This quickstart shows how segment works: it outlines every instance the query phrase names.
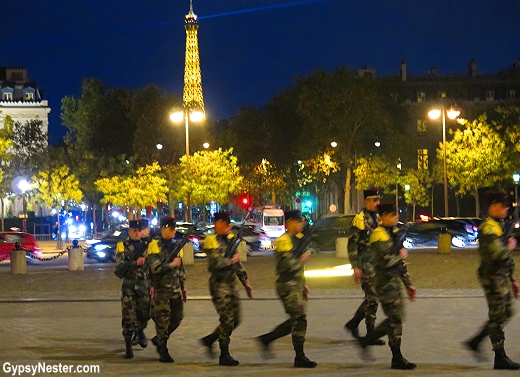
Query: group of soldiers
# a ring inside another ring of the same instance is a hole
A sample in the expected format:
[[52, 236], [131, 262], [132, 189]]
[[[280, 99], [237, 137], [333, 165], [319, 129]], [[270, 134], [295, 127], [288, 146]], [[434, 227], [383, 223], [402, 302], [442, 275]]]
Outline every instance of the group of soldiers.
[[[402, 288], [403, 284], [409, 300], [415, 301], [416, 288], [412, 285], [405, 262], [407, 253], [403, 246], [403, 237], [397, 226], [399, 218], [395, 202], [381, 204], [378, 189], [364, 190], [365, 208], [352, 220], [353, 235], [348, 244], [348, 251], [356, 283], [360, 283], [365, 295], [364, 300], [351, 319], [345, 325], [345, 329], [353, 335], [365, 356], [369, 346], [386, 344], [381, 338], [386, 334], [392, 354], [391, 369], [413, 370], [417, 365], [405, 359], [400, 351], [403, 323], [403, 307]], [[122, 325], [126, 348], [125, 358], [133, 358], [132, 345], [148, 346], [144, 330], [150, 317], [154, 320], [157, 335], [152, 339], [162, 362], [174, 362], [167, 349], [167, 340], [183, 320], [183, 306], [187, 299], [185, 270], [182, 261], [182, 251], [172, 259], [171, 254], [175, 246], [175, 218], [163, 218], [161, 222], [161, 239], [150, 239], [147, 219], [130, 221], [129, 238], [116, 246], [116, 268], [125, 270], [122, 287]], [[518, 298], [519, 287], [515, 274], [515, 267], [510, 251], [516, 247], [515, 239], [504, 239], [503, 220], [507, 217], [510, 204], [509, 197], [505, 192], [488, 193], [489, 215], [479, 227], [479, 250], [482, 260], [477, 274], [485, 292], [489, 308], [489, 319], [478, 334], [463, 344], [479, 359], [482, 340], [489, 335], [495, 354], [494, 369], [520, 369], [520, 365], [510, 360], [504, 350], [504, 326], [513, 315], [512, 297]], [[305, 223], [299, 211], [287, 211], [285, 215], [287, 232], [279, 238], [275, 247], [276, 269], [276, 292], [290, 318], [269, 332], [256, 338], [264, 356], [269, 358], [271, 342], [290, 334], [295, 353], [294, 368], [315, 368], [317, 363], [308, 359], [303, 351], [307, 327], [306, 304], [309, 292], [304, 275], [304, 267], [310, 254], [298, 252], [309, 234], [304, 235]], [[219, 316], [219, 326], [210, 334], [199, 340], [209, 355], [215, 357], [214, 346], [218, 339], [220, 350], [219, 365], [235, 366], [240, 364], [229, 353], [231, 333], [242, 322], [237, 281], [242, 284], [248, 297], [252, 299], [252, 287], [238, 253], [231, 255], [227, 252], [236, 235], [231, 233], [230, 213], [215, 213], [215, 234], [206, 238], [204, 245], [208, 258], [209, 284], [212, 301]], [[376, 314], [380, 303], [387, 318], [376, 326]], [[359, 325], [364, 318], [367, 331], [365, 337], [359, 334]]]

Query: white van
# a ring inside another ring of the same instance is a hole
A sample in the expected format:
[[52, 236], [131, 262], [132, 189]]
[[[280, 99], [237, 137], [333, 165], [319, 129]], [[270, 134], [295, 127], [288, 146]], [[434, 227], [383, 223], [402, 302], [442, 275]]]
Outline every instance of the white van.
[[284, 211], [281, 209], [277, 209], [272, 206], [267, 206], [263, 208], [262, 217], [262, 228], [268, 237], [273, 238], [277, 238], [285, 233], [285, 224]]

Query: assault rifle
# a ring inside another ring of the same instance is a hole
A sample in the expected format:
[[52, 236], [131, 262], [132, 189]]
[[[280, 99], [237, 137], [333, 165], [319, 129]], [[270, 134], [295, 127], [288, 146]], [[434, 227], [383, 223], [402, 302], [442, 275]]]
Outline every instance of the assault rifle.
[[136, 261], [138, 258], [142, 257], [143, 254], [147, 248], [147, 244], [148, 243], [141, 241], [141, 247], [133, 252], [130, 256], [129, 261], [124, 263], [122, 263], [116, 266], [116, 268], [114, 272], [117, 277], [121, 279], [123, 279], [126, 275], [130, 269], [132, 262]]
[[508, 216], [506, 220], [503, 232], [502, 239], [503, 243], [507, 245], [509, 238], [511, 238], [513, 234], [515, 227], [519, 220], [519, 208], [518, 203], [515, 207], [511, 206], [509, 211]]
[[297, 246], [293, 249], [293, 254], [294, 256], [299, 258], [300, 257], [305, 253], [308, 246], [312, 239], [312, 235], [315, 229], [316, 229], [316, 225], [321, 218], [321, 214], [312, 226], [308, 227], [307, 232], [305, 232], [303, 237], [301, 239]]
[[228, 258], [232, 258], [236, 253], [239, 245], [242, 240], [244, 231], [246, 226], [246, 223], [251, 213], [249, 211], [244, 219], [242, 224], [237, 233], [236, 237], [234, 237], [228, 245], [228, 246], [225, 253], [225, 257]]
[[203, 220], [199, 220], [189, 228], [188, 229], [180, 242], [176, 242], [173, 247], [171, 251], [170, 250], [166, 259], [165, 258], [165, 263], [167, 264], [172, 262], [179, 254], [182, 249], [186, 244], [189, 240], [190, 235], [193, 233], [197, 226]]

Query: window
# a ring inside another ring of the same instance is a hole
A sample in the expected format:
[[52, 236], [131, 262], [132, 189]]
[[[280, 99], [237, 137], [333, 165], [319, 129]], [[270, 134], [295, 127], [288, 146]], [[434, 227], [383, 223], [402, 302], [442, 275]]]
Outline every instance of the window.
[[419, 149], [418, 152], [418, 169], [428, 169], [428, 150], [426, 149]]
[[509, 90], [508, 93], [508, 99], [515, 99], [516, 95], [516, 94], [515, 90]]
[[487, 91], [486, 94], [486, 100], [489, 101], [494, 101], [494, 91]]
[[25, 99], [26, 101], [30, 101], [34, 99], [34, 93], [25, 93]]
[[424, 102], [425, 100], [425, 92], [417, 92], [417, 102]]
[[419, 135], [423, 135], [426, 134], [427, 130], [427, 124], [425, 120], [423, 120], [419, 119], [418, 121], [417, 119], [417, 132]]
[[438, 98], [446, 98], [446, 92], [442, 91], [439, 91], [438, 94]]
[[12, 101], [12, 93], [4, 93], [3, 96], [3, 100], [6, 101]]

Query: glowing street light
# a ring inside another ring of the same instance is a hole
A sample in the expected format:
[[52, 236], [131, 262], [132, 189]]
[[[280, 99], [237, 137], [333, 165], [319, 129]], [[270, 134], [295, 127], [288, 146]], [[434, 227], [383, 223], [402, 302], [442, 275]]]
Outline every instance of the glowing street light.
[[203, 142], [203, 146], [206, 150], [207, 149], [210, 147], [210, 144], [206, 142], [204, 144]]
[[515, 183], [515, 201], [517, 204], [518, 206], [518, 184], [520, 180], [520, 174], [516, 173], [514, 174], [513, 175], [513, 179]]
[[380, 147], [381, 146], [381, 142], [378, 141], [374, 143], [376, 147]]
[[337, 142], [333, 141], [332, 140], [331, 145], [333, 148], [337, 147], [338, 143], [337, 145]]
[[160, 150], [163, 148], [163, 145], [159, 143], [157, 145], [156, 143], [156, 147], [159, 151]]

